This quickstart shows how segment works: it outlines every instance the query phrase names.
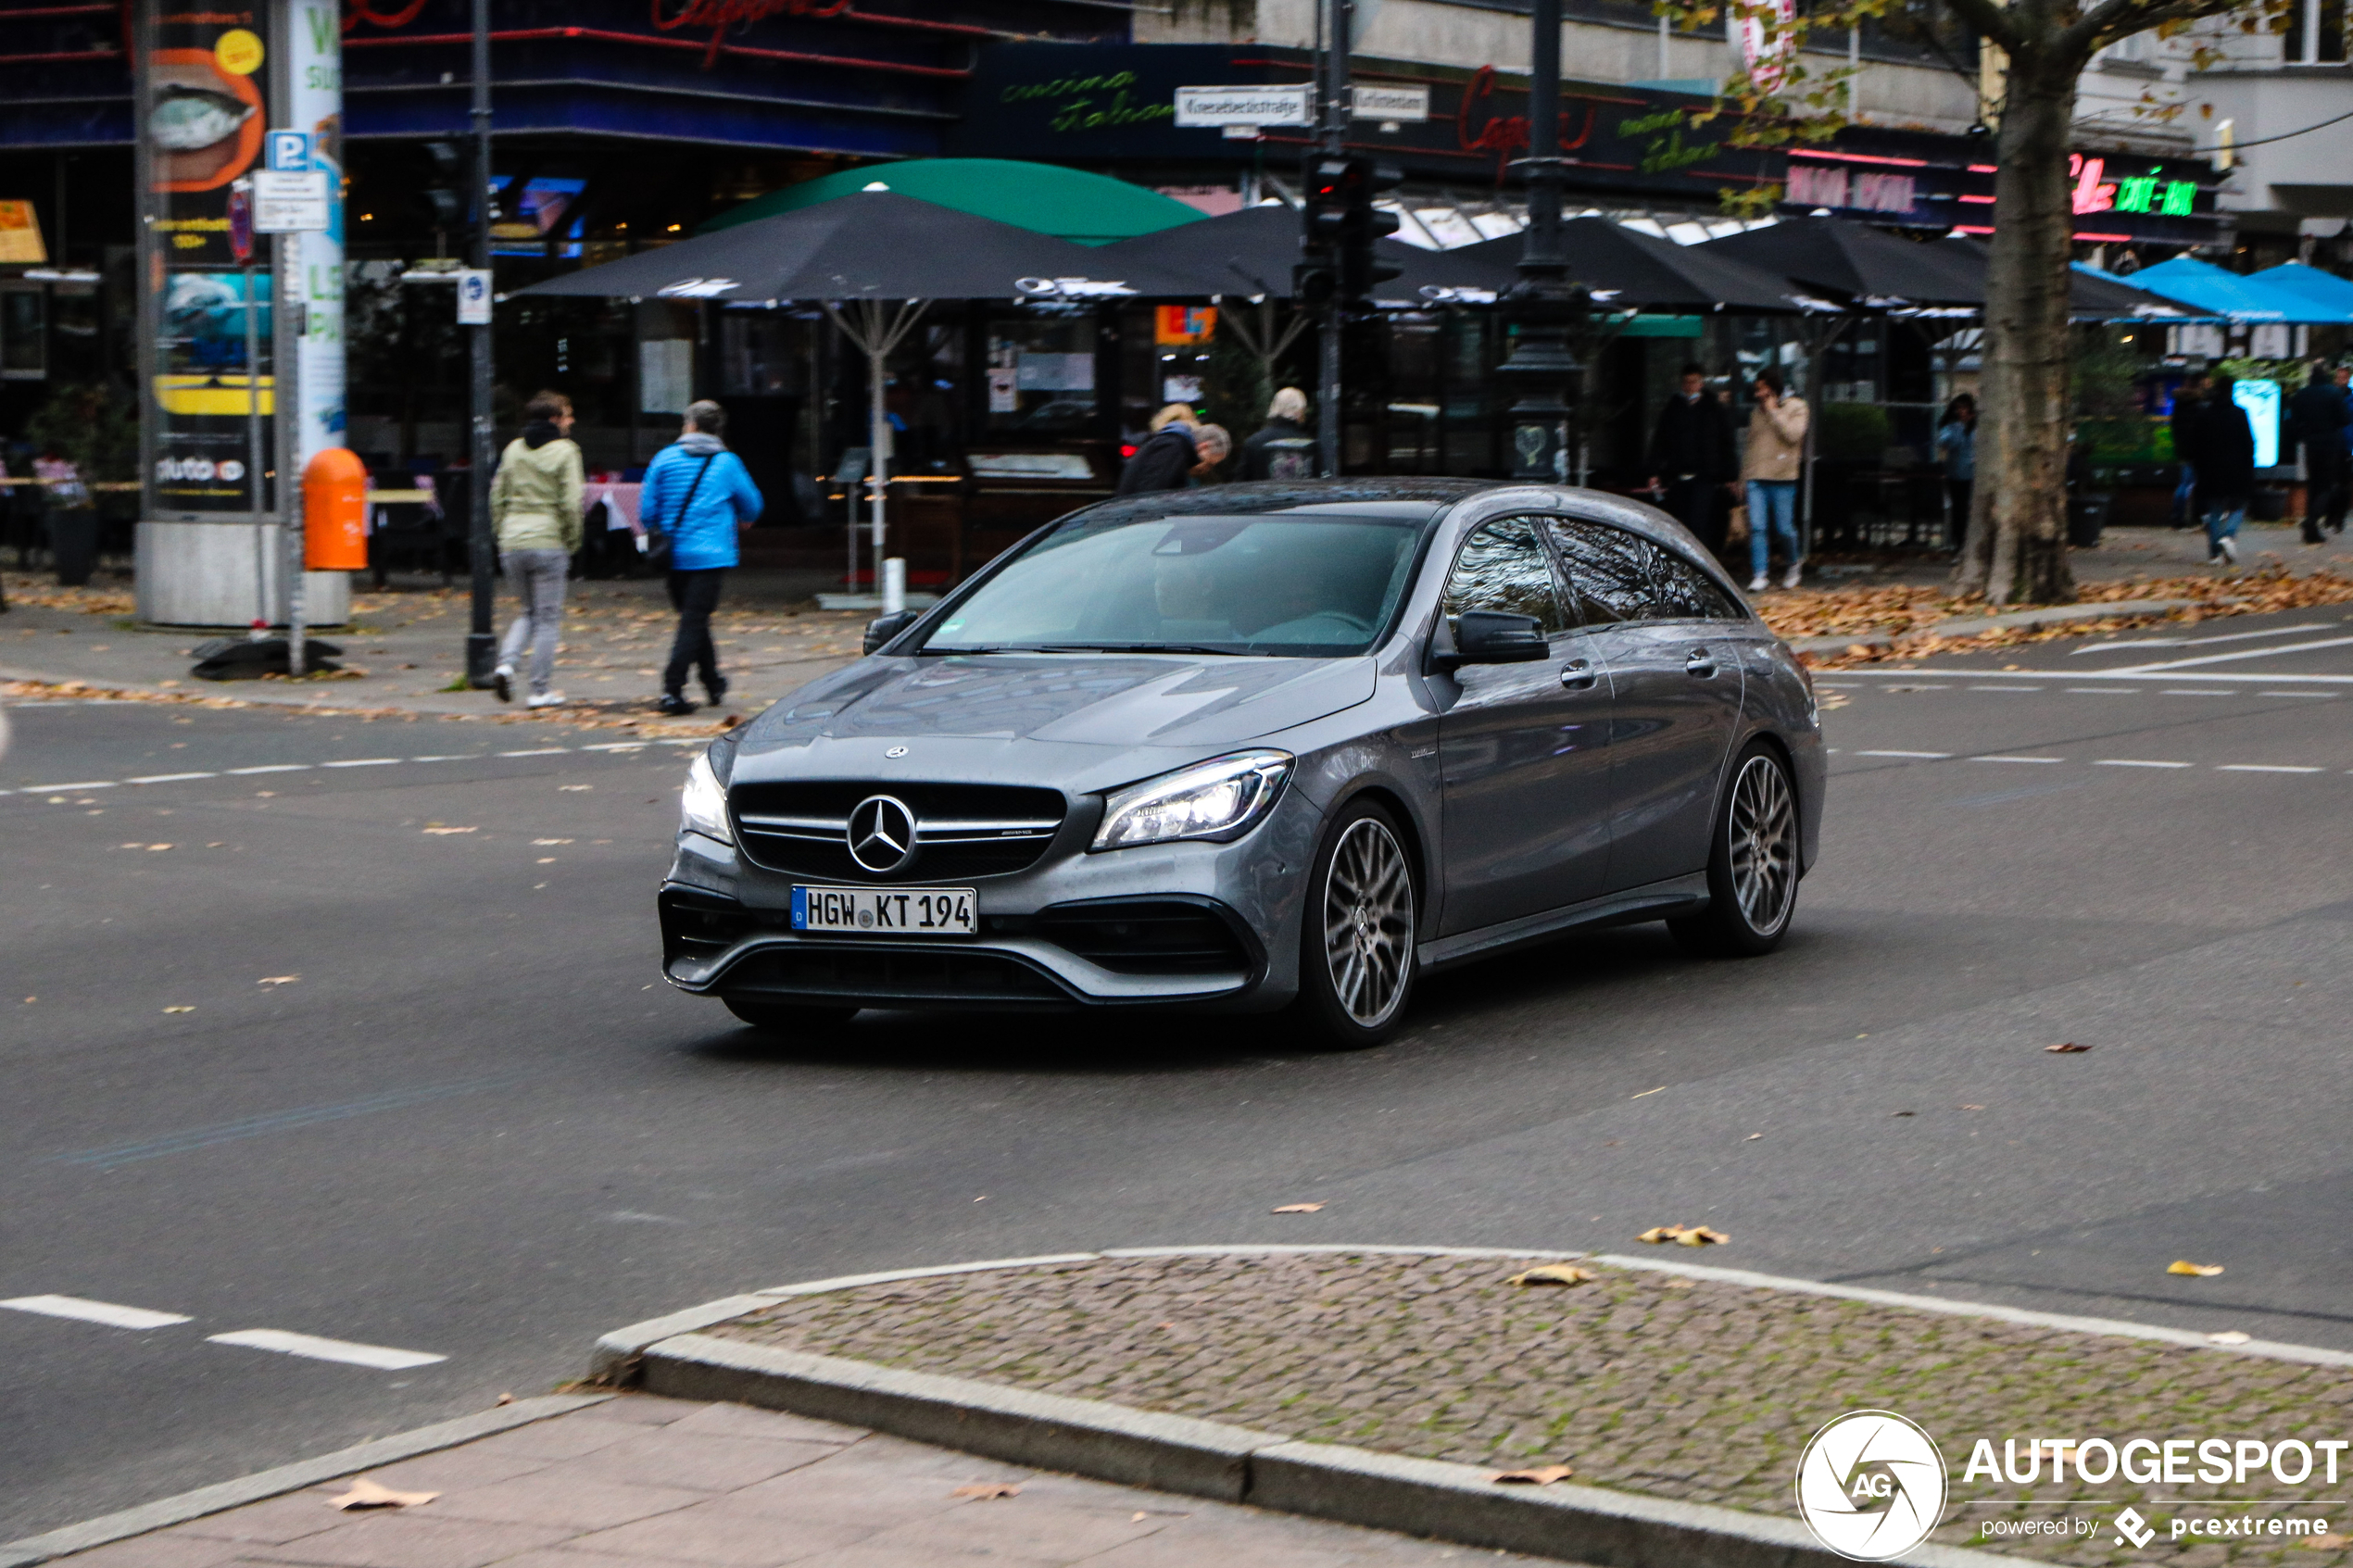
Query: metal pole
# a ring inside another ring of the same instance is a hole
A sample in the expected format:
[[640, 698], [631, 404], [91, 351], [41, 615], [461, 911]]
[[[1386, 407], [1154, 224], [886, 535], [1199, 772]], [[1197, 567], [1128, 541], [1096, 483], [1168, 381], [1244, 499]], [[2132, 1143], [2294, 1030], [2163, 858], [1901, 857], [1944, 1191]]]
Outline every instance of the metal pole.
[[[1346, 317], [1345, 302], [1336, 293], [1320, 323], [1317, 412], [1318, 467], [1324, 478], [1339, 478], [1342, 466], [1342, 340]], [[1353, 38], [1353, 0], [1327, 0], [1321, 16], [1326, 44], [1319, 143], [1321, 152], [1329, 157], [1342, 156], [1349, 116], [1350, 50]]]
[[269, 560], [263, 494], [263, 445], [261, 433], [261, 377], [259, 358], [258, 302], [256, 296], [256, 271], [249, 259], [242, 268], [247, 408], [246, 432], [250, 523], [254, 531], [257, 605], [255, 634], [258, 638], [274, 620], [274, 607], [269, 589]]
[[1570, 340], [1585, 320], [1586, 294], [1569, 277], [1561, 240], [1561, 188], [1566, 162], [1559, 146], [1561, 0], [1534, 0], [1529, 116], [1530, 147], [1519, 163], [1528, 183], [1528, 220], [1517, 282], [1508, 299], [1519, 332], [1510, 357], [1498, 371], [1520, 390], [1512, 408], [1514, 477], [1557, 483], [1567, 482], [1567, 422], [1580, 370]]
[[296, 234], [273, 235], [273, 280], [277, 292], [277, 314], [274, 318], [273, 383], [276, 406], [278, 497], [284, 533], [283, 554], [288, 577], [288, 666], [291, 678], [307, 673], [303, 489], [297, 466], [301, 445], [301, 336], [307, 330], [298, 265], [301, 237]]
[[[496, 661], [496, 643], [493, 632], [493, 603], [496, 543], [489, 505], [494, 426], [492, 404], [492, 325], [485, 323], [471, 327], [471, 384], [470, 558], [472, 583], [472, 617], [465, 652], [469, 684], [477, 687], [488, 685]], [[489, 0], [472, 0], [472, 97], [471, 118], [474, 147], [472, 194], [475, 209], [472, 265], [486, 271], [491, 266], [490, 245], [492, 166]]]

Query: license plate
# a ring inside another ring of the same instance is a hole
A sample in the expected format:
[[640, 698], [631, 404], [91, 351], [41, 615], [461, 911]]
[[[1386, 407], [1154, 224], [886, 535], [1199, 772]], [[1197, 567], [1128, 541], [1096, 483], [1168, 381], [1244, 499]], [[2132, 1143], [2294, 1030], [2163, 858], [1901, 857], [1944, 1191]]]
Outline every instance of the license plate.
[[973, 888], [871, 888], [796, 886], [792, 893], [791, 925], [794, 930], [883, 935], [975, 935]]

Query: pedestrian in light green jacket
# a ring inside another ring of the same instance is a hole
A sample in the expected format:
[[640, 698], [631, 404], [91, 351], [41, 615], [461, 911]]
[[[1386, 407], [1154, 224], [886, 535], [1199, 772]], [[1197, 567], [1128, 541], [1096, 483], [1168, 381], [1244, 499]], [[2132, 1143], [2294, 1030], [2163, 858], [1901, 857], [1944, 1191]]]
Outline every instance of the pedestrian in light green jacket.
[[515, 663], [527, 643], [532, 650], [528, 707], [535, 709], [560, 704], [563, 695], [551, 687], [570, 558], [582, 546], [585, 474], [581, 449], [568, 437], [574, 417], [567, 397], [544, 391], [527, 404], [524, 432], [505, 449], [491, 490], [492, 515], [506, 576], [522, 602], [522, 610], [505, 637], [492, 684], [501, 701], [511, 701]]

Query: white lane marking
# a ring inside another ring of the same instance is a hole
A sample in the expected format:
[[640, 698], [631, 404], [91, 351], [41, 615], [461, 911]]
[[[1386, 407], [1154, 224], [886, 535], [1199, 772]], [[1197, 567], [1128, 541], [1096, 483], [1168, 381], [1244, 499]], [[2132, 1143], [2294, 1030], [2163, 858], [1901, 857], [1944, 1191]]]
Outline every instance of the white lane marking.
[[579, 749], [585, 752], [615, 752], [635, 751], [644, 749], [648, 743], [643, 742], [625, 742], [622, 743], [603, 743], [581, 746]]
[[2159, 695], [2199, 696], [2228, 696], [2239, 695], [2228, 690], [2212, 689], [2166, 688], [2160, 690]]
[[216, 777], [217, 773], [209, 771], [192, 771], [186, 772], [133, 777], [123, 782], [132, 784], [151, 784]]
[[2171, 760], [2113, 759], [2095, 760], [2092, 765], [2139, 768], [2171, 769], [2188, 769], [2196, 766], [2194, 762]]
[[2082, 695], [2137, 695], [2133, 688], [2106, 687], [2095, 688], [2077, 687], [2063, 688], [2066, 693]]
[[563, 747], [544, 748], [499, 751], [494, 755], [502, 758], [522, 758], [561, 754], [566, 752], [571, 748]]
[[254, 775], [296, 771], [310, 771], [312, 764], [277, 764], [245, 767], [226, 770], [232, 775]]
[[1883, 750], [1860, 750], [1854, 754], [1859, 756], [1932, 759], [1942, 759], [1949, 758], [1952, 754], [1928, 751], [1881, 749]]
[[2064, 762], [2066, 759], [2055, 757], [1999, 755], [1985, 755], [1973, 757], [1967, 759], [1982, 762], [2040, 764]]
[[1816, 685], [1821, 689], [1863, 689], [1856, 686], [1852, 683], [1843, 683], [1826, 681], [1817, 681]]
[[2241, 764], [2218, 765], [2218, 771], [2248, 771], [2271, 773], [2294, 773], [2306, 774], [2322, 772], [2323, 769], [2315, 766]]
[[2353, 646], [2353, 637], [2338, 637], [2179, 659], [2130, 667], [2124, 671], [2109, 671], [2107, 674], [2151, 672], [2183, 669], [2217, 663], [2278, 656], [2284, 654]]
[[1966, 689], [1974, 691], [2021, 692], [2037, 692], [2045, 688], [2032, 685], [2003, 684], [1974, 684]]
[[2104, 643], [2070, 650], [2070, 656], [2141, 647], [2164, 647], [2206, 646], [2334, 629], [2333, 623], [2307, 623], [2290, 626], [2196, 638], [2161, 638]]
[[209, 1342], [392, 1371], [419, 1367], [447, 1360], [442, 1355], [355, 1343], [272, 1329], [251, 1329], [206, 1336]]
[[26, 793], [37, 793], [98, 789], [116, 786], [113, 781], [83, 781], [80, 782], [45, 784], [30, 784], [23, 786]]
[[2332, 692], [2271, 690], [2257, 692], [2258, 696], [2328, 699], [2335, 697], [2338, 694]]
[[192, 1322], [188, 1316], [61, 1295], [40, 1295], [0, 1300], [0, 1307], [36, 1314], [90, 1322], [125, 1329], [147, 1330]]
[[409, 762], [422, 763], [453, 760], [473, 759], [485, 754], [438, 754], [410, 757]]
[[379, 758], [371, 759], [330, 760], [320, 765], [325, 768], [351, 768], [397, 764], [403, 759], [396, 758]]
[[[297, 771], [396, 765], [405, 760], [415, 763], [532, 757], [565, 754], [575, 748], [554, 747], [504, 751], [493, 754], [441, 754], [397, 758], [339, 759], [315, 764], [270, 764], [230, 769], [219, 772], [202, 771], [134, 777], [122, 781], [81, 781], [57, 784], [23, 785], [17, 789], [0, 789], [0, 796], [93, 790], [116, 787], [120, 784], [148, 785], [227, 776], [247, 776]], [[640, 751], [650, 742], [605, 743], [579, 747], [580, 751], [620, 753]], [[666, 743], [675, 745], [701, 745], [708, 737], [673, 737]]]

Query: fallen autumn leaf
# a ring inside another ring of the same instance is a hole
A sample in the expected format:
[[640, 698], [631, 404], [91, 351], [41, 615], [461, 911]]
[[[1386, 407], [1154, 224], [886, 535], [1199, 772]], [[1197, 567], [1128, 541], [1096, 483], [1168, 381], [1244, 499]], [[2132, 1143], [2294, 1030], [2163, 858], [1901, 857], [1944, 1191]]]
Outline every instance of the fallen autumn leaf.
[[1693, 1247], [1727, 1243], [1730, 1236], [1705, 1226], [1689, 1226], [1676, 1224], [1655, 1227], [1640, 1234], [1636, 1239], [1655, 1245], [1669, 1242]]
[[282, 975], [280, 976], [263, 977], [256, 983], [264, 985], [276, 986], [298, 982], [301, 977], [297, 974]]
[[1541, 1486], [1553, 1484], [1569, 1477], [1575, 1474], [1572, 1467], [1565, 1464], [1555, 1464], [1500, 1473], [1490, 1478], [1495, 1484], [1523, 1484]]
[[1294, 1213], [1310, 1213], [1319, 1211], [1325, 1205], [1319, 1201], [1311, 1203], [1296, 1203], [1276, 1207], [1270, 1212], [1277, 1214]]
[[2092, 1046], [2068, 1042], [2045, 1047], [2046, 1052], [2056, 1054], [2081, 1054], [2092, 1049]]
[[477, 826], [451, 826], [431, 825], [422, 830], [427, 834], [443, 835], [471, 834], [478, 831]]
[[184, 1005], [181, 1006], [168, 1006], [162, 1009], [163, 1012], [167, 1014], [190, 1013], [196, 1010], [191, 1005]]
[[993, 1482], [974, 1484], [954, 1488], [950, 1493], [951, 1497], [979, 1499], [1009, 1499], [1019, 1494], [1021, 1487], [1016, 1484]]
[[438, 1496], [438, 1492], [404, 1492], [393, 1490], [362, 1476], [352, 1481], [348, 1491], [329, 1499], [329, 1506], [341, 1511], [412, 1507], [430, 1502]]
[[2169, 1265], [2166, 1271], [2169, 1274], [2199, 1277], [2210, 1277], [2224, 1273], [2224, 1265], [2203, 1265], [2184, 1260], [2177, 1260]]
[[1567, 1286], [1592, 1281], [1600, 1277], [1594, 1272], [1566, 1263], [1555, 1263], [1534, 1267], [1508, 1278], [1507, 1283], [1520, 1286]]

